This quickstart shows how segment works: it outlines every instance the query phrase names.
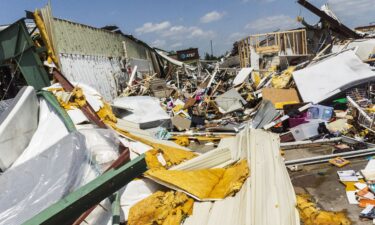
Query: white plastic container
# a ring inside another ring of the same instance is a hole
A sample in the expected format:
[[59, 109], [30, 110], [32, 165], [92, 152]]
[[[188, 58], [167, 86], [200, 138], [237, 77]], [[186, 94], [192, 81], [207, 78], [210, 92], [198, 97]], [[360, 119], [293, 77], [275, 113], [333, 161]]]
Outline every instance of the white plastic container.
[[300, 141], [308, 139], [315, 136], [319, 135], [318, 128], [321, 121], [312, 121], [312, 122], [301, 124], [295, 127], [291, 128], [291, 132], [293, 136], [296, 141]]

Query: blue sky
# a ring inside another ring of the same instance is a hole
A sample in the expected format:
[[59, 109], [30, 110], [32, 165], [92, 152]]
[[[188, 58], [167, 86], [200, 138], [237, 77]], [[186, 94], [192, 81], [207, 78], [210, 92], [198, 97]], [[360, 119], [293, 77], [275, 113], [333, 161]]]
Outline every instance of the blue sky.
[[[52, 0], [52, 10], [55, 17], [66, 19], [93, 26], [99, 27], [110, 24], [114, 24], [120, 27], [122, 31], [131, 34], [153, 46], [169, 50], [176, 50], [188, 47], [199, 47], [201, 54], [210, 51], [209, 42], [213, 39], [214, 51], [215, 55], [223, 53], [231, 48], [233, 42], [251, 34], [267, 32], [282, 29], [295, 28], [299, 26], [295, 19], [300, 15], [306, 18], [307, 22], [314, 23], [319, 20], [309, 12], [298, 5], [295, 0], [126, 0], [108, 0], [104, 1], [94, 0]], [[310, 0], [314, 5], [319, 6], [328, 2], [333, 10], [338, 16], [342, 22], [351, 27], [367, 25], [371, 22], [375, 22], [375, 0]], [[33, 10], [43, 6], [48, 1], [26, 0], [0, 0], [0, 24], [12, 23], [25, 15], [24, 10]]]

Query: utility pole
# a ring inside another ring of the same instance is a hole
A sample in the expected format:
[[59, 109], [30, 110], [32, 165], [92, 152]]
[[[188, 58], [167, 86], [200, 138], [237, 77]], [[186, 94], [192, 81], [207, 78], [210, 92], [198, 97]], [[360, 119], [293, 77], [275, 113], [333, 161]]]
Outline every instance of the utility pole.
[[213, 57], [213, 47], [212, 40], [210, 40], [211, 52], [211, 57]]

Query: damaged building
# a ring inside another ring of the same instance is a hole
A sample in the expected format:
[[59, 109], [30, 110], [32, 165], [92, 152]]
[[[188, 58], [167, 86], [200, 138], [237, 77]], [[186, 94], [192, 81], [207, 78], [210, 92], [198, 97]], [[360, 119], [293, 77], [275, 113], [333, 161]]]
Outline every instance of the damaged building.
[[26, 17], [0, 27], [0, 225], [70, 224], [109, 225], [146, 225], [151, 224], [220, 225], [235, 224], [258, 225], [330, 225], [370, 224], [375, 222], [375, 40], [372, 25], [352, 29], [341, 22], [327, 3], [319, 8], [305, 0], [298, 0], [297, 4], [320, 19], [315, 25], [300, 15], [296, 18], [300, 28], [249, 35], [235, 42], [232, 49], [217, 60], [203, 60], [198, 48], [176, 49], [172, 52], [154, 47], [112, 25], [98, 28], [53, 16], [50, 4], [34, 11], [26, 11]]

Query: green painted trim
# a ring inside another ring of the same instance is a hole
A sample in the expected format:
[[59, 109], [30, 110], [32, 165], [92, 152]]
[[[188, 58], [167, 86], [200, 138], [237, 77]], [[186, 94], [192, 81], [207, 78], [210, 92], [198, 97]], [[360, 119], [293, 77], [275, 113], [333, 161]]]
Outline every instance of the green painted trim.
[[82, 187], [67, 196], [63, 199], [52, 205], [24, 223], [23, 225], [54, 225], [58, 224], [61, 225], [70, 224], [88, 209], [97, 204], [101, 201], [120, 189], [134, 179], [139, 176], [147, 170], [145, 159], [145, 157], [142, 153], [142, 155], [120, 167], [117, 169], [112, 169], [108, 171]]
[[120, 216], [121, 210], [120, 201], [120, 197], [121, 197], [119, 192], [116, 192], [114, 195], [114, 201], [112, 203], [112, 225], [120, 225]]
[[38, 92], [38, 95], [43, 97], [57, 112], [63, 120], [64, 123], [69, 132], [72, 132], [76, 130], [76, 128], [73, 122], [70, 117], [65, 110], [65, 109], [62, 108], [59, 103], [55, 96], [50, 92], [48, 91], [43, 91], [43, 90]]

